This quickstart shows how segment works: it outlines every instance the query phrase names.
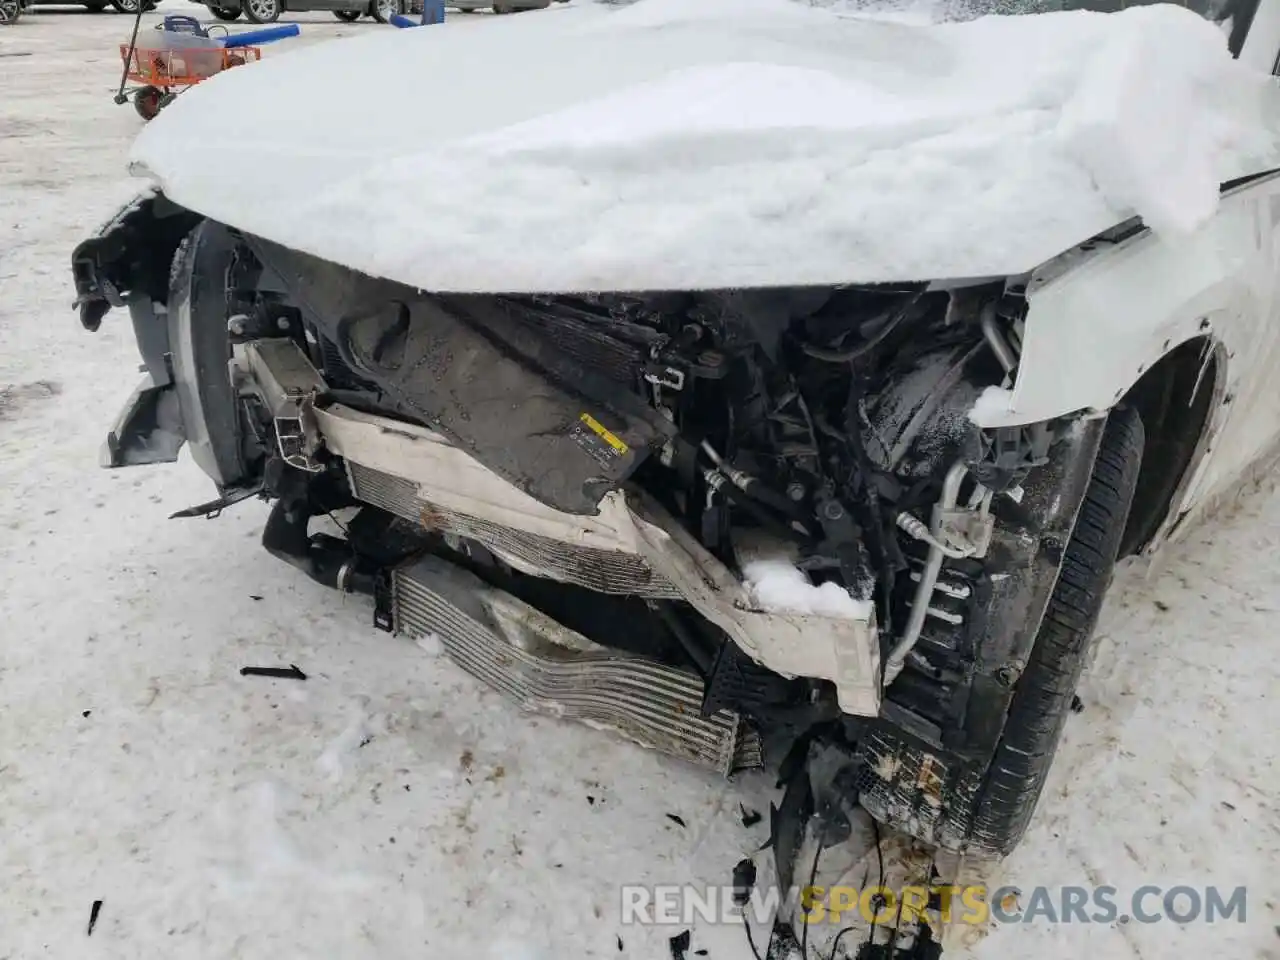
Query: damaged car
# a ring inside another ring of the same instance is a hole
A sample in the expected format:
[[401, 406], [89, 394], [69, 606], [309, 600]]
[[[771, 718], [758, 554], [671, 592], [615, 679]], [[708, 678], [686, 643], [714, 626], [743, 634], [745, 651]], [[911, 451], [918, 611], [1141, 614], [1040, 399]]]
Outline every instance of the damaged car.
[[[789, 1], [643, 0], [469, 31], [404, 31], [343, 42], [343, 72], [323, 44], [203, 83], [142, 132], [131, 159], [152, 187], [73, 252], [79, 321], [95, 332], [113, 307], [130, 315], [146, 374], [106, 439], [106, 467], [175, 461], [184, 444], [217, 495], [183, 513], [207, 516], [254, 497], [271, 501], [262, 545], [323, 586], [368, 596], [375, 625], [410, 636], [435, 635], [456, 663], [527, 709], [584, 721], [723, 774], [767, 764], [787, 783], [774, 840], [787, 886], [806, 823], [860, 805], [882, 822], [952, 851], [1005, 855], [1026, 832], [1061, 735], [1117, 560], [1153, 553], [1265, 463], [1278, 431], [1280, 184], [1269, 72], [1280, 44], [1266, 17], [1231, 33], [1181, 7], [1050, 14], [915, 26], [850, 16]], [[1154, 50], [1132, 115], [1167, 93], [1216, 118], [1212, 143], [1179, 152], [1132, 138], [1119, 67]], [[339, 135], [325, 119], [362, 64], [395, 89], [423, 89], [447, 77], [455, 94], [438, 113], [406, 114], [392, 103], [362, 101]], [[258, 136], [208, 144], [206, 135], [250, 107], [276, 119]], [[231, 160], [263, 172], [250, 189], [224, 177]], [[355, 509], [342, 537], [317, 527], [327, 514]], [[1186, 83], [1178, 57], [1203, 64]]]

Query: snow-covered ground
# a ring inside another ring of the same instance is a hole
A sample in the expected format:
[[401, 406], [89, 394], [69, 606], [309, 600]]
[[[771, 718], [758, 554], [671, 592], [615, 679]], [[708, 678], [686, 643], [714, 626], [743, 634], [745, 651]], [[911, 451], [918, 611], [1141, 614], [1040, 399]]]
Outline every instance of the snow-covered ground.
[[[166, 468], [106, 472], [95, 468], [99, 441], [135, 381], [137, 357], [126, 316], [113, 313], [96, 336], [81, 331], [70, 308], [69, 250], [132, 191], [122, 172], [138, 117], [111, 102], [125, 18], [43, 9], [0, 35], [0, 958], [35, 958], [380, 958], [666, 958], [672, 929], [619, 926], [619, 883], [725, 882], [735, 861], [765, 840], [767, 825], [741, 826], [738, 804], [764, 811], [771, 784], [760, 774], [729, 783], [591, 730], [523, 716], [439, 657], [371, 628], [368, 604], [323, 590], [258, 548], [263, 506], [248, 503], [213, 521], [167, 521], [168, 513], [208, 499], [212, 488], [189, 460]], [[1276, 958], [1280, 953], [1277, 731], [1280, 498], [1268, 488], [1177, 548], [1158, 576], [1125, 571], [1100, 632], [1099, 653], [1033, 828], [1014, 858], [982, 875], [1021, 886], [1079, 884], [1249, 886], [1247, 923], [1007, 926], [975, 940], [974, 955], [986, 958]], [[750, 956], [738, 927], [695, 928], [691, 946], [718, 960]], [[387, 29], [303, 14], [303, 44]], [[441, 94], [388, 89], [372, 78], [369, 97], [402, 99], [404, 111], [427, 111]], [[304, 683], [241, 677], [240, 666], [295, 664], [309, 675]], [[452, 18], [445, 30], [493, 29], [483, 16]], [[92, 901], [104, 901], [92, 937], [86, 931]], [[224, 141], [253, 135], [235, 128], [208, 133]], [[168, 1], [161, 12], [200, 12]], [[255, 179], [252, 165], [225, 176]]]

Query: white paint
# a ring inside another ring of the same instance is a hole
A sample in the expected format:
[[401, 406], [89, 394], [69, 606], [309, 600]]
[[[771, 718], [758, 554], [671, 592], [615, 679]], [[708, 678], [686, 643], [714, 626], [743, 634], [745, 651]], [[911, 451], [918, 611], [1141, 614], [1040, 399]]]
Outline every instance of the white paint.
[[983, 426], [1030, 423], [1084, 409], [1107, 410], [1170, 349], [1200, 334], [1222, 345], [1226, 379], [1220, 393], [1232, 401], [1211, 411], [1212, 440], [1183, 501], [1172, 509], [1171, 520], [1231, 485], [1280, 433], [1280, 394], [1274, 386], [1280, 351], [1280, 181], [1279, 174], [1228, 193], [1209, 222], [1186, 237], [1172, 238], [1144, 234], [1084, 258], [1074, 258], [1060, 275], [1049, 264], [1044, 281], [1032, 280], [1021, 364], [1008, 404], [986, 404], [972, 416]]

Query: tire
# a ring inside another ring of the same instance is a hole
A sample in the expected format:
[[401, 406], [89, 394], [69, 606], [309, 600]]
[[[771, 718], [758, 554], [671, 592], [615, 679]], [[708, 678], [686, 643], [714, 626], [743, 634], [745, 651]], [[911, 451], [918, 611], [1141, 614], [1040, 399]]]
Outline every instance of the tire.
[[[1006, 721], [992, 751], [990, 763], [976, 768], [942, 752], [938, 757], [946, 771], [945, 836], [937, 832], [921, 838], [981, 856], [1005, 856], [1017, 846], [1029, 826], [1055, 754], [1090, 647], [1097, 620], [1114, 571], [1139, 474], [1145, 441], [1143, 424], [1135, 409], [1123, 407], [1111, 411], [1071, 535], [1064, 549], [1058, 575], [1024, 670], [1017, 680]], [[872, 752], [893, 762], [875, 766], [894, 771], [887, 780], [875, 773], [861, 788], [863, 804], [873, 811], [936, 809], [938, 793], [926, 797], [923, 785], [937, 768], [930, 757], [889, 733], [877, 735]], [[891, 812], [887, 822], [913, 832]]]
[[148, 121], [154, 118], [160, 111], [164, 105], [164, 96], [160, 90], [153, 86], [146, 86], [134, 92], [133, 101], [135, 110], [144, 121]]
[[241, 8], [229, 8], [210, 6], [210, 11], [214, 17], [222, 21], [231, 22], [239, 19], [242, 13]]
[[1052, 763], [1089, 650], [1105, 594], [1109, 588], [1138, 479], [1145, 442], [1143, 424], [1135, 409], [1119, 408], [1109, 418], [1087, 490], [1027, 666], [1016, 688], [1004, 734], [973, 809], [970, 837], [974, 846], [1003, 854], [1010, 853], [1026, 833]]
[[21, 18], [23, 11], [22, 0], [0, 0], [0, 26], [11, 25], [15, 23]]
[[368, 13], [377, 22], [383, 24], [389, 23], [391, 16], [403, 12], [403, 0], [372, 0], [368, 9]]
[[362, 11], [356, 10], [336, 10], [332, 13], [338, 20], [349, 23], [354, 22], [364, 15]]
[[284, 10], [282, 0], [244, 0], [243, 11], [247, 19], [256, 24], [268, 24], [277, 21]]

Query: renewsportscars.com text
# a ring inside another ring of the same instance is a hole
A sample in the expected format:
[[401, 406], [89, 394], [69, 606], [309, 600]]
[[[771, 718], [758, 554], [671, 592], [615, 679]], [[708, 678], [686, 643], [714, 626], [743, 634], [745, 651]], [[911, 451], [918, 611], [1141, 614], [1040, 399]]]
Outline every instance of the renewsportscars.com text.
[[989, 924], [1033, 924], [1194, 923], [1247, 922], [1247, 887], [1232, 887], [1148, 884], [1123, 892], [1114, 886], [1002, 887], [940, 885], [893, 888], [840, 886], [795, 888], [784, 898], [776, 888], [756, 887], [741, 904], [742, 892], [730, 886], [628, 885], [621, 888], [620, 919], [623, 924], [666, 925], [741, 921], [744, 915], [761, 924], [794, 906], [809, 924], [862, 922], [879, 924], [920, 921], [981, 926]]

